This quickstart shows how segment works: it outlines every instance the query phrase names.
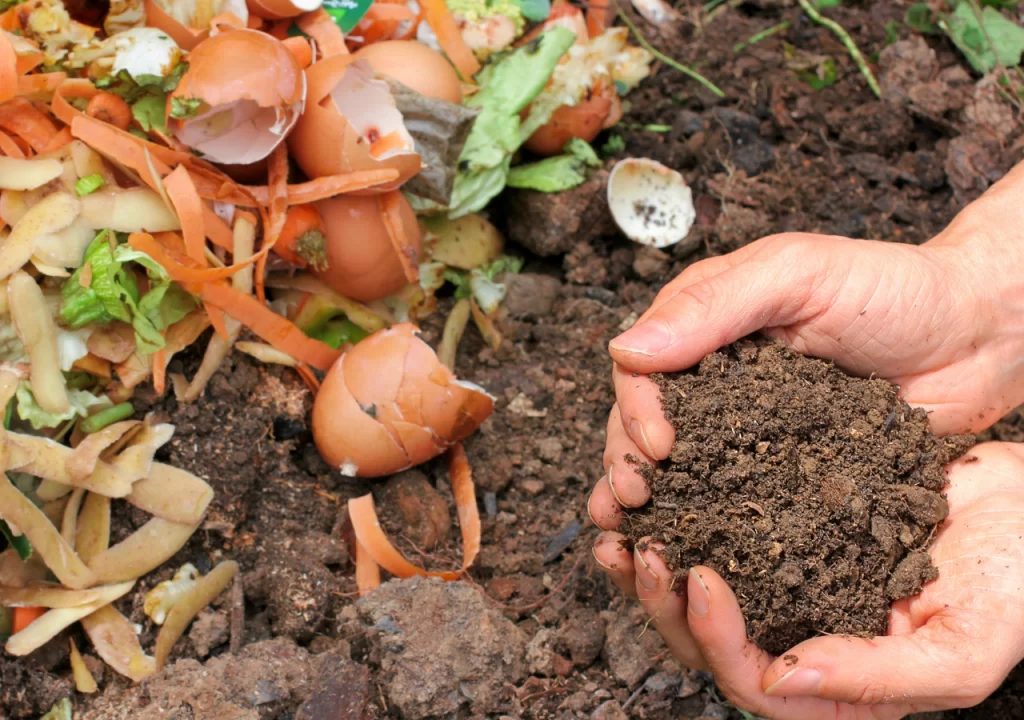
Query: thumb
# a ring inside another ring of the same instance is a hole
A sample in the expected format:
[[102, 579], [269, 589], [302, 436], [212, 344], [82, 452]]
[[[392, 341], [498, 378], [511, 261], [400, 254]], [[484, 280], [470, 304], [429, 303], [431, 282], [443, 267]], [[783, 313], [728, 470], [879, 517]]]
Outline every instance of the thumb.
[[[815, 241], [796, 236], [784, 239], [774, 238], [775, 244], [734, 267], [685, 287], [629, 330], [611, 341], [610, 352], [614, 360], [629, 371], [643, 373], [676, 371], [692, 366], [717, 349], [762, 328], [798, 322], [803, 309], [810, 303], [820, 283], [815, 281], [823, 266], [808, 249], [808, 244]], [[815, 306], [828, 306], [815, 301]]]
[[1003, 663], [1005, 653], [991, 646], [993, 638], [978, 647], [979, 641], [959, 631], [976, 623], [957, 614], [935, 615], [925, 626], [910, 634], [866, 639], [839, 636], [815, 638], [800, 644], [773, 663], [761, 679], [767, 696], [783, 698], [814, 697], [846, 703], [861, 704], [911, 703], [916, 707], [964, 708], [977, 704], [997, 688], [1014, 664], [1013, 658]]

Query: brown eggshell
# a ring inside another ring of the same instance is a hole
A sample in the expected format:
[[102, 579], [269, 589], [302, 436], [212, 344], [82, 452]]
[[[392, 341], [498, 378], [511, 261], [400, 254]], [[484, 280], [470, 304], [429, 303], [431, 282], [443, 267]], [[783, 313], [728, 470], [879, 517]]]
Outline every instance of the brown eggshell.
[[[356, 171], [386, 168], [397, 170], [400, 176], [394, 183], [379, 186], [352, 194], [373, 195], [393, 190], [421, 171], [423, 161], [410, 144], [408, 152], [399, 152], [378, 160], [371, 154], [372, 144], [342, 115], [331, 94], [356, 60], [355, 56], [339, 55], [316, 62], [306, 70], [307, 84], [307, 101], [305, 110], [288, 138], [288, 146], [292, 157], [307, 176], [314, 178]], [[367, 63], [366, 69], [372, 73]], [[382, 131], [381, 136], [389, 134]]]
[[595, 94], [576, 106], [564, 106], [556, 110], [549, 122], [534, 132], [524, 145], [527, 149], [537, 155], [548, 157], [561, 154], [567, 142], [574, 137], [582, 139], [590, 144], [602, 130], [613, 106], [613, 100], [605, 95]]
[[307, 1], [295, 3], [291, 0], [247, 0], [247, 6], [252, 14], [268, 20], [280, 20], [294, 17], [318, 9], [322, 4], [322, 0]]
[[[357, 300], [368, 302], [389, 296], [407, 285], [408, 281], [381, 214], [378, 198], [347, 194], [318, 202], [316, 206], [321, 215], [326, 238], [327, 269], [313, 272], [322, 281], [341, 294]], [[418, 255], [421, 245], [421, 233], [413, 210], [404, 197], [399, 196], [400, 214], [404, 230]]]
[[240, 100], [251, 100], [261, 107], [283, 107], [301, 103], [304, 99], [305, 85], [303, 71], [295, 57], [280, 40], [260, 31], [244, 29], [232, 29], [210, 37], [197, 45], [188, 55], [189, 68], [171, 97], [182, 98], [199, 98], [212, 107], [230, 104]]
[[[316, 398], [313, 414], [313, 434], [320, 452], [330, 464], [362, 477], [375, 477], [396, 472], [431, 459], [473, 432], [493, 410], [493, 399], [485, 393], [460, 382], [438, 359], [431, 348], [418, 337], [416, 328], [407, 322], [378, 332], [352, 347], [331, 368]], [[386, 438], [379, 433], [381, 428], [388, 434]]]
[[333, 467], [340, 468], [345, 474], [373, 477], [395, 473], [412, 465], [409, 458], [393, 436], [383, 425], [362, 409], [351, 393], [346, 383], [342, 356], [334, 364], [321, 385], [313, 411], [313, 429], [314, 439], [324, 459]]
[[396, 40], [373, 43], [358, 50], [353, 56], [368, 61], [376, 73], [400, 83], [422, 95], [457, 104], [462, 102], [462, 86], [458, 75], [450, 63], [440, 53], [417, 41]]

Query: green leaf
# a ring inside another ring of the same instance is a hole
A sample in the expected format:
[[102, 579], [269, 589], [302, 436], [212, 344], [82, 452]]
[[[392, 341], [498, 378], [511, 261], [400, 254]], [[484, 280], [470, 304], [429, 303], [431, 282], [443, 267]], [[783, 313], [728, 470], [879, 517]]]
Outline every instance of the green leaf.
[[980, 73], [986, 73], [997, 67], [1012, 67], [1019, 64], [1024, 48], [1024, 29], [1006, 18], [996, 9], [986, 6], [980, 13], [980, 20], [970, 2], [961, 2], [951, 15], [942, 18], [940, 25], [975, 70]]
[[481, 108], [461, 153], [451, 200], [449, 204], [451, 217], [455, 218], [480, 210], [504, 188], [511, 164], [511, 158], [526, 139], [522, 137], [519, 113], [531, 103], [544, 88], [558, 62], [575, 41], [575, 35], [567, 29], [559, 27], [543, 33], [535, 40], [512, 51], [497, 56], [476, 76], [482, 88], [466, 100], [466, 106]]
[[550, 0], [516, 0], [525, 18], [533, 22], [541, 22], [545, 20], [550, 16], [551, 10], [551, 5]]
[[145, 132], [155, 129], [165, 133], [167, 132], [165, 121], [166, 97], [163, 93], [146, 95], [138, 100], [131, 107], [133, 116]]
[[[90, 323], [105, 323], [117, 320], [131, 323], [135, 331], [137, 348], [144, 353], [150, 353], [164, 347], [162, 332], [193, 310], [197, 305], [195, 299], [178, 285], [174, 285], [165, 269], [148, 255], [124, 245], [111, 246], [108, 232], [101, 232], [86, 251], [86, 262], [65, 284], [62, 290], [64, 300], [61, 310], [61, 318], [74, 329]], [[132, 262], [145, 268], [150, 282], [150, 288], [144, 296], [140, 295], [134, 272], [127, 264]], [[81, 285], [86, 265], [91, 268], [92, 277], [88, 288]]]
[[489, 264], [478, 269], [489, 279], [494, 281], [500, 274], [511, 273], [516, 274], [520, 272], [525, 262], [523, 258], [512, 256], [502, 255]]
[[333, 319], [316, 328], [308, 333], [311, 337], [320, 340], [334, 349], [337, 349], [348, 343], [357, 343], [368, 336], [367, 332], [344, 317]]
[[835, 61], [831, 58], [827, 58], [822, 62], [817, 71], [805, 70], [797, 71], [798, 77], [809, 84], [814, 90], [821, 90], [834, 84], [837, 79], [837, 70]]
[[567, 143], [565, 150], [567, 154], [546, 159], [533, 163], [512, 168], [508, 178], [508, 186], [523, 189], [531, 189], [543, 192], [559, 192], [574, 188], [586, 181], [588, 168], [600, 167], [601, 161], [588, 143], [578, 138], [573, 138]]
[[611, 135], [601, 149], [601, 154], [606, 157], [624, 151], [626, 148], [626, 144], [624, 138], [620, 135]]
[[14, 549], [22, 561], [28, 560], [32, 556], [33, 548], [25, 535], [15, 536], [12, 532], [6, 522], [0, 519], [0, 534], [6, 538], [8, 545]]
[[937, 33], [940, 29], [935, 22], [934, 14], [932, 8], [926, 3], [918, 3], [908, 8], [906, 12], [904, 21], [906, 25], [920, 33], [927, 34]]
[[34, 429], [52, 428], [57, 427], [76, 417], [87, 417], [90, 409], [96, 407], [113, 405], [107, 397], [98, 397], [87, 391], [71, 389], [67, 390], [69, 402], [69, 409], [61, 413], [51, 413], [42, 409], [35, 400], [29, 381], [22, 381], [16, 390], [17, 412], [20, 419], [31, 424]]
[[839, 7], [842, 5], [842, 0], [816, 0], [816, 4], [820, 9]]
[[887, 22], [884, 27], [886, 34], [886, 39], [883, 47], [886, 47], [893, 44], [899, 40], [901, 24], [900, 21], [894, 19]]
[[170, 117], [177, 119], [186, 119], [196, 115], [200, 106], [203, 101], [198, 98], [187, 98], [171, 97], [171, 106]]
[[95, 173], [81, 178], [76, 182], [74, 187], [76, 194], [80, 197], [91, 194], [103, 186], [104, 182], [103, 176], [99, 173]]

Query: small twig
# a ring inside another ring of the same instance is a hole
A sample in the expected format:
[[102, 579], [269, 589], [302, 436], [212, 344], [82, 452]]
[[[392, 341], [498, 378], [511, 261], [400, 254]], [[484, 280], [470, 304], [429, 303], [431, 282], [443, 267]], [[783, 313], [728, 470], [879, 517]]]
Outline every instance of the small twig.
[[785, 21], [755, 34], [748, 39], [734, 45], [733, 50], [736, 54], [748, 47], [756, 44], [767, 38], [785, 30], [789, 29], [791, 25], [790, 21]]
[[812, 0], [797, 0], [800, 6], [811, 20], [827, 28], [837, 36], [848, 51], [851, 57], [860, 70], [874, 94], [881, 100], [882, 94], [879, 84], [862, 53], [846, 30], [838, 23], [821, 15]]
[[624, 12], [619, 10], [620, 17], [636, 38], [638, 42], [656, 58], [680, 72], [697, 81], [718, 97], [725, 98], [725, 93], [713, 83], [695, 70], [672, 59], [659, 51], [642, 35], [640, 31]]

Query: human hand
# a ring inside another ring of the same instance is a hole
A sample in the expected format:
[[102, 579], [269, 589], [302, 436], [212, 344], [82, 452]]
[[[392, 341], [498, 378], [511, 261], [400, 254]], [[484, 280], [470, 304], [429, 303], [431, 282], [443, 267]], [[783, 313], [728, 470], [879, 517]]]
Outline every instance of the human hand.
[[697, 262], [667, 285], [635, 326], [611, 342], [617, 403], [610, 418], [604, 464], [606, 475], [596, 487], [590, 501], [591, 516], [606, 531], [616, 528], [621, 506], [639, 507], [650, 497], [644, 481], [623, 459], [627, 454], [659, 460], [669, 456], [675, 433], [661, 412], [659, 392], [646, 374], [686, 369], [720, 347], [758, 330], [782, 340], [801, 353], [834, 360], [838, 366], [856, 375], [883, 377], [899, 385], [906, 402], [929, 410], [932, 428], [941, 434], [976, 431], [989, 426], [1024, 399], [1024, 283], [1004, 268], [1024, 264], [1024, 205], [1018, 201], [1024, 185], [1024, 163], [964, 212], [941, 234], [922, 247], [804, 234], [786, 234], [765, 238], [728, 255]]
[[947, 496], [949, 515], [929, 551], [940, 576], [917, 596], [896, 602], [891, 609], [888, 635], [871, 639], [820, 637], [808, 640], [776, 660], [747, 640], [744, 620], [734, 594], [718, 574], [701, 566], [690, 571], [682, 594], [672, 587], [672, 576], [653, 548], [630, 557], [608, 536], [598, 550], [603, 562], [635, 567], [635, 591], [674, 654], [687, 665], [712, 670], [719, 688], [733, 704], [775, 720], [864, 719], [892, 720], [917, 712], [969, 707], [989, 696], [1024, 655], [1024, 607], [1019, 601], [1024, 578], [1024, 445], [1005, 443], [981, 444], [949, 466]]

